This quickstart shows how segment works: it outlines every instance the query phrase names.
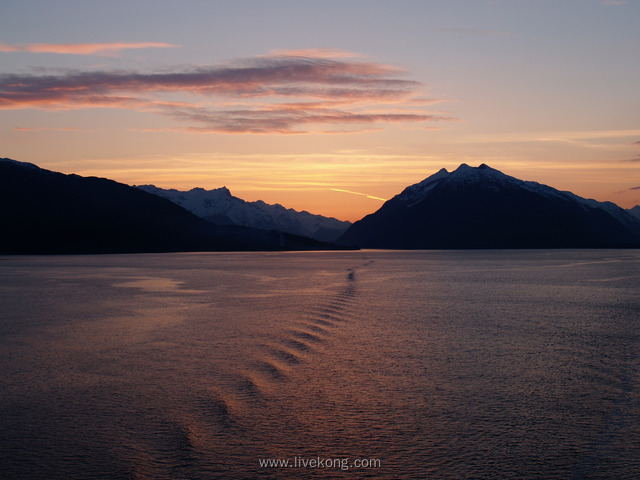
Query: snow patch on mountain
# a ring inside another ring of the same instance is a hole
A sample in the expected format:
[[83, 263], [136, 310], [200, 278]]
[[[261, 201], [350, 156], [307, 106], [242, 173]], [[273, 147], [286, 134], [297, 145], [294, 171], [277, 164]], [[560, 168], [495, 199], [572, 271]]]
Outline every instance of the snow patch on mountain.
[[410, 207], [419, 202], [425, 197], [427, 193], [443, 179], [448, 177], [449, 173], [444, 167], [441, 170], [422, 181], [418, 183], [408, 187], [400, 194], [395, 198]]

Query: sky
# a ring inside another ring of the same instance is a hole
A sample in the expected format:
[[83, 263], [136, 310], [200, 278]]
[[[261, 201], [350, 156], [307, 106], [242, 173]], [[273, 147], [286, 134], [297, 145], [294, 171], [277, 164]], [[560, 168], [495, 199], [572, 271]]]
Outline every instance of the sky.
[[630, 208], [640, 202], [640, 0], [459, 0], [191, 1], [69, 1], [3, 0], [0, 4], [0, 155], [60, 172], [105, 177], [131, 185], [152, 184], [165, 188], [229, 188], [232, 194], [249, 201], [259, 200], [354, 222], [377, 209], [388, 199], [443, 168], [454, 169], [462, 163], [476, 166], [485, 163], [510, 175]]

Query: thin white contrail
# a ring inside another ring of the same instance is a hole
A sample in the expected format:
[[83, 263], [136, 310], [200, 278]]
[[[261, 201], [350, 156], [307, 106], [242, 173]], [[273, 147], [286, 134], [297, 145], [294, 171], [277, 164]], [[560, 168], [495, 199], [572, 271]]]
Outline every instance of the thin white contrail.
[[347, 193], [362, 196], [366, 196], [364, 197], [368, 198], [381, 201], [387, 201], [388, 199], [383, 198], [374, 196], [364, 193], [356, 192], [344, 189], [330, 188], [330, 190], [334, 191]]

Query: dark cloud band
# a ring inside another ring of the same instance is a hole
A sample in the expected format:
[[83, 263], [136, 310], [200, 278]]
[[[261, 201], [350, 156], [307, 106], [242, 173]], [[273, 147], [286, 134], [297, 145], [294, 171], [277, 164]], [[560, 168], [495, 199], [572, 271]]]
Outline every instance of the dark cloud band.
[[[244, 60], [232, 64], [150, 73], [126, 71], [68, 72], [56, 75], [0, 75], [0, 109], [32, 108], [65, 109], [92, 107], [109, 107], [154, 110], [191, 123], [193, 131], [303, 133], [308, 125], [325, 126], [385, 123], [429, 122], [448, 118], [421, 112], [399, 110], [411, 107], [422, 87], [420, 83], [402, 78], [402, 70], [378, 63], [297, 54], [293, 55], [273, 55]], [[242, 108], [224, 108], [229, 102], [242, 104]], [[181, 100], [174, 99], [177, 93]]]

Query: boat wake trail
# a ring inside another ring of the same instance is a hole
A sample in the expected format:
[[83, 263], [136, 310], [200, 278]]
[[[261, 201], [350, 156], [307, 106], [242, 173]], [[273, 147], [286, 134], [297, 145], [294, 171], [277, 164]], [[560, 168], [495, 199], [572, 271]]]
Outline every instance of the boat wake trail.
[[[258, 392], [270, 384], [286, 382], [290, 380], [290, 375], [301, 364], [312, 359], [315, 354], [331, 347], [331, 338], [340, 334], [341, 328], [353, 320], [351, 312], [354, 303], [358, 297], [357, 283], [358, 267], [347, 268], [341, 282], [330, 289], [325, 298], [321, 298], [319, 302], [309, 307], [301, 317], [295, 319], [280, 332], [276, 334], [274, 339], [262, 346], [256, 360], [252, 363], [247, 376], [255, 380]], [[363, 263], [365, 267], [370, 263]]]

